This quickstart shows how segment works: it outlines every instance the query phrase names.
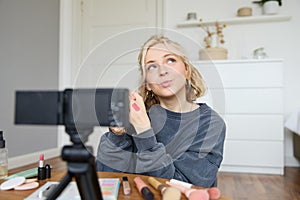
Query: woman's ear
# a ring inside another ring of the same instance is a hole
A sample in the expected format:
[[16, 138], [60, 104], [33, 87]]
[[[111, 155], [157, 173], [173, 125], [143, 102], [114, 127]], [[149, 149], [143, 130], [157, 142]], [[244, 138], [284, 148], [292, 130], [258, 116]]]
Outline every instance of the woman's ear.
[[148, 82], [146, 81], [143, 83], [145, 84], [145, 88], [146, 90], [151, 91], [152, 89], [150, 87]]
[[191, 78], [191, 74], [190, 70], [186, 69], [185, 74], [185, 78], [188, 80], [192, 79]]
[[150, 91], [152, 90], [149, 85], [150, 84], [146, 83], [146, 88], [149, 92]]
[[185, 65], [185, 78], [188, 80], [192, 79], [191, 78], [191, 68], [187, 65]]

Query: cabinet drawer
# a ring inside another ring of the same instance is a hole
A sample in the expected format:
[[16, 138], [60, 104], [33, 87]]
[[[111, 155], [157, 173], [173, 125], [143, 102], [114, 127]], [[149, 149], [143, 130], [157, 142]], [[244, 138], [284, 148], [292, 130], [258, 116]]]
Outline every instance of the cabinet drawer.
[[264, 141], [283, 141], [283, 117], [280, 115], [231, 115], [229, 114], [224, 116], [226, 123], [227, 127], [226, 140], [243, 140]]
[[283, 87], [283, 80], [282, 61], [276, 62], [248, 62], [239, 63], [241, 62], [215, 63], [205, 63], [199, 62], [195, 64], [200, 72], [201, 72], [208, 85], [209, 88], [250, 88], [279, 87]]
[[267, 142], [255, 141], [237, 141], [225, 140], [224, 156], [223, 165], [249, 166], [272, 167], [282, 167], [284, 163], [283, 147], [283, 143], [274, 141]]
[[263, 114], [267, 113], [274, 114], [283, 114], [283, 109], [282, 90], [280, 89], [226, 89], [225, 92], [225, 113], [259, 113]]
[[282, 90], [277, 88], [272, 88], [264, 89], [262, 88], [260, 89], [210, 89], [204, 97], [198, 99], [197, 102], [204, 102], [215, 109], [218, 112], [222, 114], [226, 113], [227, 114], [283, 114], [283, 103]]
[[226, 113], [227, 114], [283, 114], [283, 103], [282, 90], [277, 88], [272, 88], [264, 89], [262, 88], [260, 89], [210, 89], [204, 97], [197, 99], [197, 102], [204, 102], [213, 108], [219, 113], [222, 114]]
[[282, 89], [271, 88], [269, 89], [224, 89], [226, 90], [218, 89], [212, 89], [208, 92], [207, 96], [198, 100], [198, 102], [206, 102], [216, 110], [220, 113], [233, 114], [283, 114], [283, 108]]

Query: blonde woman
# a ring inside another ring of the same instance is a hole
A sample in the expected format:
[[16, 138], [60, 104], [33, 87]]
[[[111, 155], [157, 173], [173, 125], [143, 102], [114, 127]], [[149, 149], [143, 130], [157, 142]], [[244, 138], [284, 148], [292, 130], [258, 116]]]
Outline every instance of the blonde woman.
[[134, 173], [160, 177], [169, 179], [173, 178], [204, 187], [209, 187], [216, 186], [217, 182], [217, 175], [223, 156], [223, 148], [226, 128], [223, 120], [214, 110], [204, 103], [200, 104], [195, 103], [196, 99], [204, 95], [206, 88], [202, 76], [186, 57], [184, 50], [181, 45], [164, 36], [154, 35], [145, 42], [141, 49], [139, 56], [139, 66], [141, 74], [141, 81], [138, 93], [134, 92], [130, 93], [130, 121], [132, 126], [126, 129], [119, 127], [110, 127], [110, 131], [102, 136], [98, 147], [97, 164], [98, 171], [110, 171]]

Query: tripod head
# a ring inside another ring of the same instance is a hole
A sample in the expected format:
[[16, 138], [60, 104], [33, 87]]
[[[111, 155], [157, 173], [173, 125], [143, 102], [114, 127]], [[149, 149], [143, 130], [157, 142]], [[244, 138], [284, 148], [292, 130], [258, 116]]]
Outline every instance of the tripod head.
[[65, 131], [70, 137], [70, 141], [75, 145], [84, 145], [88, 140], [89, 135], [92, 134], [93, 130], [93, 127], [87, 128], [83, 128], [69, 127], [65, 127]]

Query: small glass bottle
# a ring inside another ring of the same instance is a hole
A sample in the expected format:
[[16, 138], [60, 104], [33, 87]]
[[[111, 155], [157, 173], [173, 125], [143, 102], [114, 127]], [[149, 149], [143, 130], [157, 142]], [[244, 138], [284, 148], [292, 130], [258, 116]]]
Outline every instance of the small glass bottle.
[[3, 131], [0, 131], [0, 179], [3, 179], [7, 177], [8, 173], [8, 151], [6, 147], [5, 146], [5, 141], [3, 137]]

